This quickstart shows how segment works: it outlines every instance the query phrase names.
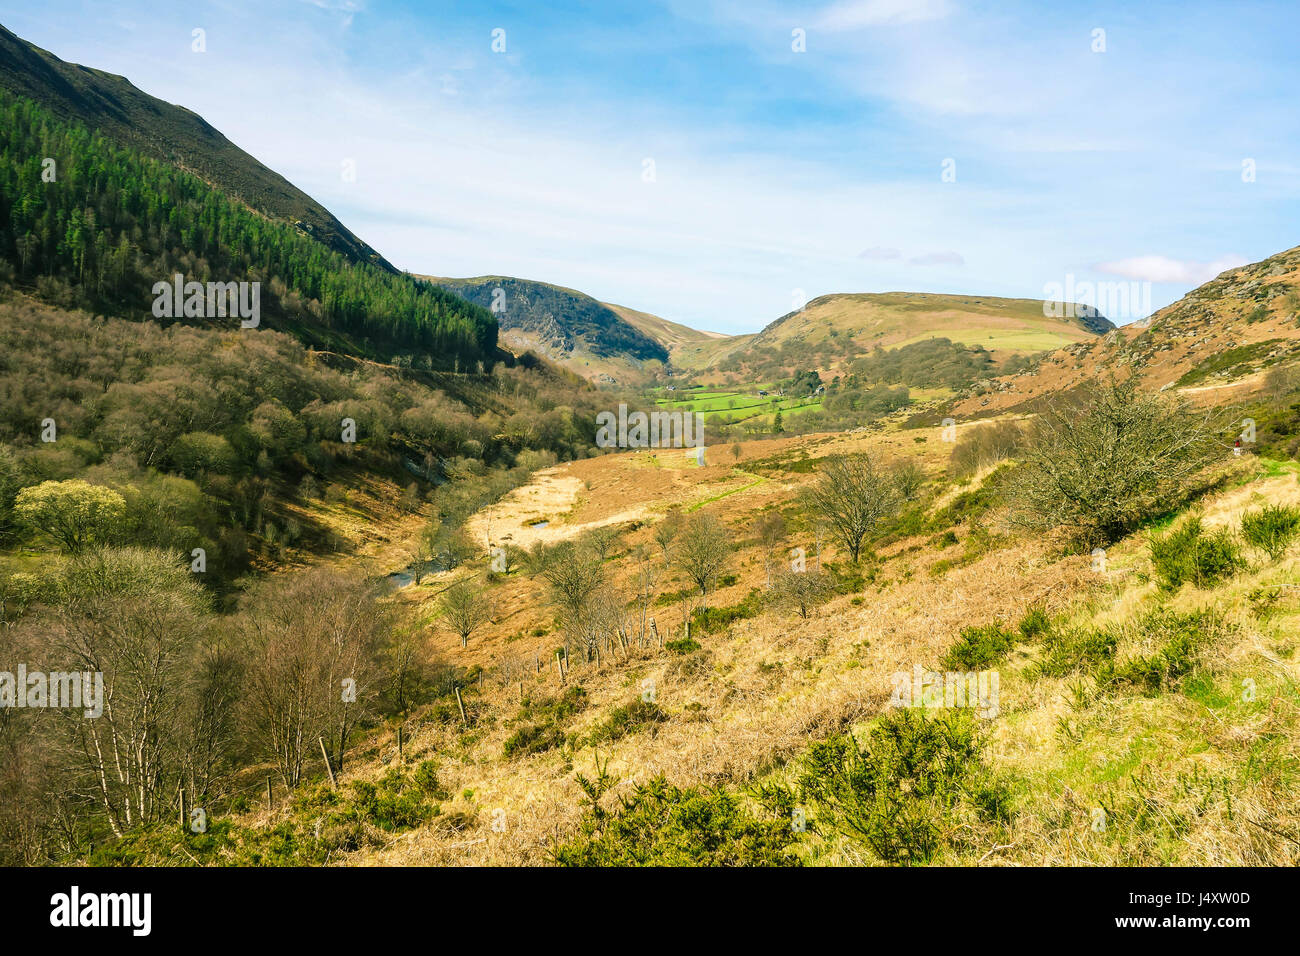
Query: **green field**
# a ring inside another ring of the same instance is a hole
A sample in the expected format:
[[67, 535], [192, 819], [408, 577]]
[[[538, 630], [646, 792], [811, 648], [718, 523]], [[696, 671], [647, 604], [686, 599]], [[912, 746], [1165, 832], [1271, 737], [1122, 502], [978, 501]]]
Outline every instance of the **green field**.
[[[1063, 347], [1079, 340], [1050, 330], [1018, 329], [999, 329], [975, 328], [965, 329], [956, 328], [943, 330], [942, 336], [960, 345], [969, 346], [979, 345], [990, 351], [1003, 350], [1022, 352], [1041, 352]], [[940, 336], [928, 333], [901, 340], [894, 347], [898, 348]]]
[[749, 388], [736, 390], [708, 389], [691, 389], [673, 393], [662, 393], [656, 397], [656, 406], [666, 411], [688, 411], [702, 414], [706, 423], [714, 419], [729, 416], [740, 422], [761, 418], [769, 424], [778, 408], [784, 418], [821, 408], [821, 398], [801, 397], [759, 396], [757, 392], [767, 386], [754, 386]]

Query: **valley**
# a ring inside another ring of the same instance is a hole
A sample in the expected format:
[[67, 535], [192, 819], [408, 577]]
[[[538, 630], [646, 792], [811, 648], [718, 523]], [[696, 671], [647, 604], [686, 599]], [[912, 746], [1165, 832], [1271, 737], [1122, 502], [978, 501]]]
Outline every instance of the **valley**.
[[[0, 29], [0, 674], [91, 674], [107, 688], [107, 705], [92, 717], [0, 702], [0, 863], [12, 866], [1296, 867], [1300, 854], [1300, 246], [1224, 270], [1142, 321], [1121, 326], [1089, 306], [974, 294], [846, 288], [725, 335], [538, 279], [488, 274], [457, 278], [397, 269], [322, 206], [188, 110], [148, 95], [122, 77], [67, 62]], [[702, 454], [628, 427], [668, 418], [703, 425]]]

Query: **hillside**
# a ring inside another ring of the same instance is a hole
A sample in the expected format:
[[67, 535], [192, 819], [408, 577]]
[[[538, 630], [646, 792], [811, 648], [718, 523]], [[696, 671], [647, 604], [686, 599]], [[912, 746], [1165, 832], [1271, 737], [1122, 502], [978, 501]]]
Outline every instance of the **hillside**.
[[1045, 317], [1041, 300], [895, 292], [823, 295], [810, 301], [803, 309], [778, 318], [758, 333], [706, 345], [680, 356], [678, 363], [697, 372], [704, 383], [775, 379], [806, 367], [834, 373], [862, 354], [920, 343], [930, 339], [947, 339], [956, 346], [984, 349], [998, 361], [1091, 340], [1114, 327], [1106, 318], [1093, 314], [1075, 319]]
[[290, 224], [301, 223], [304, 231], [353, 262], [370, 262], [390, 272], [394, 269], [385, 259], [341, 224], [327, 209], [231, 142], [197, 114], [144, 93], [125, 78], [63, 60], [27, 42], [0, 26], [0, 90], [35, 101], [56, 117], [97, 130], [117, 145], [191, 172], [229, 196], [270, 217]]
[[[1200, 583], [1167, 580], [1144, 531], [1114, 541], [1102, 567], [1004, 523], [1006, 467], [962, 479], [936, 429], [745, 442], [738, 456], [697, 468], [676, 456], [626, 452], [548, 469], [468, 522], [472, 537], [597, 565], [617, 601], [617, 622], [584, 643], [581, 621], [565, 620], [555, 582], [571, 579], [515, 555], [507, 568], [489, 571], [485, 555], [400, 590], [389, 602], [419, 622], [428, 647], [452, 669], [410, 713], [366, 730], [334, 788], [312, 772], [292, 800], [272, 810], [258, 803], [259, 774], [241, 780], [254, 797], [216, 797], [209, 837], [193, 840], [161, 824], [97, 852], [94, 862], [191, 862], [209, 865], [256, 862], [415, 865], [1084, 865], [1296, 865], [1300, 818], [1289, 795], [1300, 782], [1296, 628], [1300, 607], [1287, 589], [1300, 564], [1294, 533], [1276, 558], [1241, 544], [1228, 565]], [[915, 465], [921, 482], [860, 565], [821, 537], [798, 501], [832, 455], [848, 453]], [[1211, 534], [1236, 534], [1267, 503], [1300, 515], [1295, 463], [1228, 457], [1171, 522], [1200, 518]], [[997, 671], [1001, 682], [978, 716], [942, 702], [898, 704], [899, 676], [933, 671]], [[721, 523], [733, 544], [706, 598], [692, 592], [682, 539], [659, 534], [671, 522], [704, 514]], [[790, 548], [806, 548], [809, 579], [826, 583], [803, 612], [782, 597]], [[838, 798], [817, 788], [852, 750], [847, 733], [880, 758], [875, 775], [860, 765]], [[459, 587], [491, 609], [462, 643], [448, 597]], [[1012, 420], [959, 426], [958, 444]], [[564, 549], [590, 542], [604, 557]]]
[[984, 393], [956, 404], [957, 412], [968, 415], [1012, 408], [1113, 374], [1123, 378], [1134, 374], [1147, 389], [1177, 389], [1223, 402], [1259, 388], [1266, 370], [1300, 360], [1300, 250], [1299, 246], [1249, 265], [1226, 271], [1144, 321], [1115, 329], [1101, 338], [1065, 346], [1045, 357], [1037, 367], [990, 381]]
[[483, 308], [491, 309], [499, 322], [502, 342], [516, 351], [532, 350], [539, 355], [564, 366], [591, 381], [606, 384], [646, 384], [661, 375], [669, 361], [669, 344], [656, 336], [666, 334], [681, 336], [693, 331], [639, 312], [640, 323], [626, 319], [619, 307], [608, 306], [583, 293], [544, 282], [500, 276], [487, 276], [463, 279], [418, 276]]
[[[255, 327], [280, 328], [314, 347], [394, 361], [426, 369], [470, 367], [499, 361], [493, 315], [450, 293], [333, 250], [290, 223], [267, 218], [195, 174], [105, 138], [79, 121], [63, 120], [33, 100], [0, 90], [0, 114], [5, 132], [0, 149], [0, 279], [62, 307], [78, 307], [134, 318], [149, 316], [229, 328], [248, 318]], [[156, 284], [179, 274], [190, 284], [183, 297], [170, 295], [170, 281], [162, 282], [167, 300], [159, 302]], [[209, 283], [229, 284], [237, 300], [214, 294]]]

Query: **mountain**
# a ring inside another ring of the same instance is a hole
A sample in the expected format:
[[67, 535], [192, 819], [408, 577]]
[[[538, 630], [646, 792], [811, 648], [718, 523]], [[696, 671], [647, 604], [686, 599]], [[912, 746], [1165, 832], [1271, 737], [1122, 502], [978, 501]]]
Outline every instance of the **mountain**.
[[1011, 408], [1113, 374], [1119, 377], [1136, 375], [1144, 387], [1164, 390], [1174, 388], [1222, 401], [1258, 386], [1269, 368], [1300, 361], [1300, 246], [1255, 263], [1228, 270], [1143, 321], [1115, 329], [1099, 339], [1079, 342], [1054, 351], [1031, 369], [994, 379], [985, 393], [957, 404], [958, 413], [979, 414]]
[[[497, 349], [497, 324], [491, 313], [445, 291], [397, 272], [320, 216], [327, 212], [233, 146], [194, 115], [151, 99], [121, 80], [48, 58], [6, 32], [2, 42], [32, 71], [25, 76], [4, 59], [0, 103], [0, 280], [53, 305], [127, 317], [235, 329], [255, 311], [257, 327], [285, 330], [310, 347], [423, 369], [463, 370], [511, 358]], [[185, 294], [185, 301], [159, 301], [156, 290], [179, 274], [207, 294]], [[279, 188], [252, 198], [229, 178], [244, 173]], [[151, 138], [157, 128], [177, 137], [191, 131], [197, 139], [180, 153]], [[105, 134], [102, 128], [139, 120], [134, 136]], [[202, 174], [190, 166], [210, 145], [218, 154]], [[288, 218], [315, 209], [323, 228]], [[229, 304], [215, 289], [218, 282], [239, 296]], [[262, 211], [250, 204], [250, 198], [265, 200]], [[10, 90], [16, 82], [33, 96]]]
[[824, 295], [775, 320], [758, 333], [683, 349], [673, 360], [684, 367], [700, 370], [707, 381], [771, 380], [807, 367], [835, 373], [863, 354], [946, 339], [955, 347], [987, 352], [998, 361], [1092, 340], [1115, 327], [1092, 308], [1076, 307], [1081, 317], [1070, 319], [1045, 316], [1041, 300], [899, 292]]
[[529, 350], [563, 365], [590, 380], [608, 384], [645, 384], [662, 375], [669, 362], [669, 342], [703, 334], [648, 314], [602, 303], [582, 292], [539, 281], [502, 276], [485, 276], [461, 279], [429, 276], [418, 277], [493, 312], [498, 321], [502, 343], [518, 351]]
[[330, 212], [281, 176], [236, 146], [197, 114], [144, 93], [123, 77], [64, 61], [53, 54], [29, 43], [0, 25], [0, 90], [32, 100], [60, 119], [85, 125], [120, 146], [191, 172], [225, 194], [270, 217], [295, 225], [353, 262], [369, 262], [393, 273], [391, 264], [342, 225]]

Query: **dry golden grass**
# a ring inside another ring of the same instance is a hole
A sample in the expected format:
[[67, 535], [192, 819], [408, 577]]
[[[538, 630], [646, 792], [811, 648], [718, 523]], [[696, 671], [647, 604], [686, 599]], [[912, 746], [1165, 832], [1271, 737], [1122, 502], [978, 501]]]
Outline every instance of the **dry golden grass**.
[[[616, 793], [661, 774], [674, 784], [742, 787], [753, 780], [781, 778], [810, 742], [868, 722], [888, 706], [894, 673], [935, 667], [962, 627], [999, 621], [1012, 628], [1031, 605], [1072, 623], [1095, 627], [1132, 622], [1156, 604], [1184, 612], [1213, 604], [1227, 623], [1205, 654], [1195, 690], [1152, 697], [1100, 690], [1086, 678], [1047, 678], [1034, 673], [1035, 645], [1020, 645], [1001, 666], [1001, 713], [986, 724], [991, 763], [1015, 781], [1018, 813], [999, 843], [975, 837], [937, 862], [989, 865], [1290, 864], [1300, 863], [1300, 815], [1293, 789], [1300, 766], [1297, 630], [1300, 608], [1300, 560], [1254, 566], [1215, 590], [1162, 594], [1150, 580], [1144, 537], [1137, 535], [1109, 550], [1106, 573], [1095, 573], [1084, 556], [1062, 556], [1050, 541], [1008, 537], [986, 555], [936, 576], [927, 572], [944, 554], [914, 539], [896, 542], [881, 553], [878, 581], [856, 596], [838, 596], [805, 621], [767, 611], [715, 635], [696, 635], [704, 650], [685, 657], [648, 645], [603, 654], [599, 664], [573, 662], [564, 686], [551, 655], [560, 638], [531, 632], [551, 625], [540, 584], [518, 573], [491, 585], [496, 620], [462, 650], [456, 639], [430, 628], [429, 639], [441, 654], [460, 665], [486, 669], [482, 690], [472, 685], [464, 695], [484, 718], [472, 729], [418, 715], [407, 724], [406, 760], [433, 759], [450, 794], [433, 824], [346, 857], [346, 863], [400, 865], [545, 865], [551, 847], [575, 826], [583, 812], [575, 774], [594, 775], [598, 759], [619, 782]], [[671, 506], [702, 502], [735, 530], [739, 548], [730, 568], [739, 580], [711, 597], [711, 604], [733, 604], [765, 580], [763, 555], [744, 529], [764, 509], [788, 504], [810, 474], [781, 473], [739, 492], [731, 468], [762, 460], [870, 449], [887, 457], [916, 456], [931, 476], [941, 472], [951, 445], [894, 433], [857, 433], [744, 443], [740, 462], [719, 453], [706, 469], [655, 467], [638, 455], [606, 456], [553, 469], [497, 507], [494, 530], [534, 516], [539, 497], [569, 518], [549, 524], [562, 537], [636, 512], [644, 526], [627, 532], [611, 563], [621, 584], [630, 572], [625, 552], [650, 541], [654, 522]], [[528, 698], [550, 698], [576, 682], [587, 692], [587, 707], [562, 726], [578, 742], [651, 683], [667, 720], [617, 740], [506, 759], [502, 747], [518, 726], [522, 682]], [[1198, 505], [1208, 523], [1233, 525], [1260, 501], [1300, 501], [1294, 475], [1230, 487]], [[391, 728], [362, 746], [344, 778], [377, 779], [396, 753]], [[840, 839], [809, 849], [810, 861], [832, 865], [873, 864], [870, 852]], [[672, 605], [653, 610], [667, 639], [679, 636], [683, 610]], [[427, 606], [433, 587], [406, 589], [400, 599]], [[1120, 660], [1155, 649], [1131, 641], [1120, 646]], [[1096, 808], [1109, 807], [1105, 832], [1091, 829]], [[1255, 701], [1240, 700], [1246, 679], [1256, 681]], [[1264, 611], [1260, 593], [1282, 595]], [[660, 592], [682, 586], [665, 574]]]

